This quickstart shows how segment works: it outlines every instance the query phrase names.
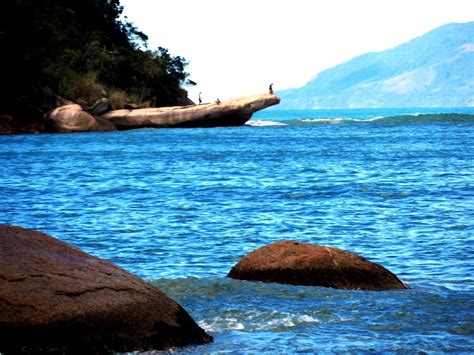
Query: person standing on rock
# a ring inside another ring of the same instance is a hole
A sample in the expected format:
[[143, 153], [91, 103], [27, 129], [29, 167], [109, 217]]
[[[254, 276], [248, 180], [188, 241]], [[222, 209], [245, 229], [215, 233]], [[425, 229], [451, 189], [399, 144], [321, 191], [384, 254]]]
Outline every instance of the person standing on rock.
[[202, 104], [201, 92], [199, 92], [198, 99], [198, 101], [199, 105]]
[[273, 90], [273, 84], [272, 82], [269, 86], [269, 94], [273, 94], [274, 93]]

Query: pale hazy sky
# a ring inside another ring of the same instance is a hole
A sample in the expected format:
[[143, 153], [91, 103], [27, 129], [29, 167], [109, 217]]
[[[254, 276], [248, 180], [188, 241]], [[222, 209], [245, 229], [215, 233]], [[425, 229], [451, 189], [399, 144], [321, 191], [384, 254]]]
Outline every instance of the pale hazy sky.
[[121, 0], [124, 9], [124, 15], [149, 37], [149, 48], [154, 49], [158, 46], [167, 48], [171, 54], [184, 57], [189, 63], [187, 70], [191, 75], [190, 79], [198, 83], [196, 87], [187, 87], [191, 99], [197, 101], [198, 92], [202, 92], [203, 101], [209, 101], [266, 92], [272, 82], [276, 91], [303, 85], [319, 72], [361, 54], [388, 49], [425, 33], [444, 24], [452, 22], [466, 22], [474, 20], [474, 0]]

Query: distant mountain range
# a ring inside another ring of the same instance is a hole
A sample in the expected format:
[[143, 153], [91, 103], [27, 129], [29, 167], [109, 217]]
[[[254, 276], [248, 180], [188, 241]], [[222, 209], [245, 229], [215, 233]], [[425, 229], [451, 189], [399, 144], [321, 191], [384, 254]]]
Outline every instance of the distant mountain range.
[[309, 109], [315, 108], [400, 107], [457, 107], [474, 106], [474, 22], [447, 24], [431, 31], [422, 36], [388, 50], [364, 54], [344, 63], [321, 72], [301, 88], [279, 91], [278, 95], [283, 99], [279, 108]]

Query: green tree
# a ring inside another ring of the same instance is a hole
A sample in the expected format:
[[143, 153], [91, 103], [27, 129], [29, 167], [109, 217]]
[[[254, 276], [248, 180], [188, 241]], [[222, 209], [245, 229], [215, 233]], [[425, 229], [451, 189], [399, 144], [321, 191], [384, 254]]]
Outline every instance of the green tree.
[[51, 108], [50, 97], [44, 92], [53, 92], [84, 104], [90, 104], [95, 100], [113, 91], [121, 90], [127, 95], [162, 106], [184, 103], [187, 96], [181, 86], [187, 83], [186, 62], [182, 57], [170, 55], [164, 47], [153, 51], [147, 49], [147, 36], [126, 20], [120, 20], [123, 9], [118, 0], [5, 0], [0, 16], [0, 43], [4, 57], [4, 63], [0, 69], [3, 85], [0, 101], [0, 114], [9, 114], [17, 118], [30, 119], [38, 118]]

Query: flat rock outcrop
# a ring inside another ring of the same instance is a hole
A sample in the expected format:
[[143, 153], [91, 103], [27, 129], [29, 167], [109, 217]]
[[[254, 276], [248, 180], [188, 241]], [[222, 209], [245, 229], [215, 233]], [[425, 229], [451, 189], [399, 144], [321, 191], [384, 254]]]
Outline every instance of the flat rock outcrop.
[[339, 289], [384, 290], [406, 289], [407, 287], [392, 273], [380, 265], [373, 263], [358, 255], [340, 249], [292, 241], [280, 241], [257, 249], [245, 256], [231, 269], [228, 276], [235, 279], [254, 281], [271, 282], [296, 285], [306, 285], [327, 287]]
[[109, 262], [89, 255], [61, 241], [42, 233], [18, 227], [0, 226], [0, 353], [34, 353], [43, 352], [95, 354], [141, 350], [159, 349], [211, 342], [212, 338], [199, 328], [187, 312], [158, 289]]
[[68, 105], [62, 106], [55, 109], [47, 116], [46, 121], [48, 127], [50, 131], [60, 133], [82, 132], [89, 131], [112, 131], [117, 130], [115, 126], [108, 121], [98, 117], [98, 119], [82, 109], [81, 105], [75, 104], [70, 104]]
[[229, 126], [237, 126], [245, 124], [251, 117], [254, 112], [261, 110], [270, 106], [278, 104], [280, 101], [279, 97], [273, 94], [262, 94], [258, 95], [248, 96], [221, 102], [188, 106], [180, 106], [156, 108], [148, 108], [132, 110], [117, 110], [108, 112], [102, 116], [111, 122], [120, 130], [149, 127], [161, 128], [172, 127], [206, 127]]

